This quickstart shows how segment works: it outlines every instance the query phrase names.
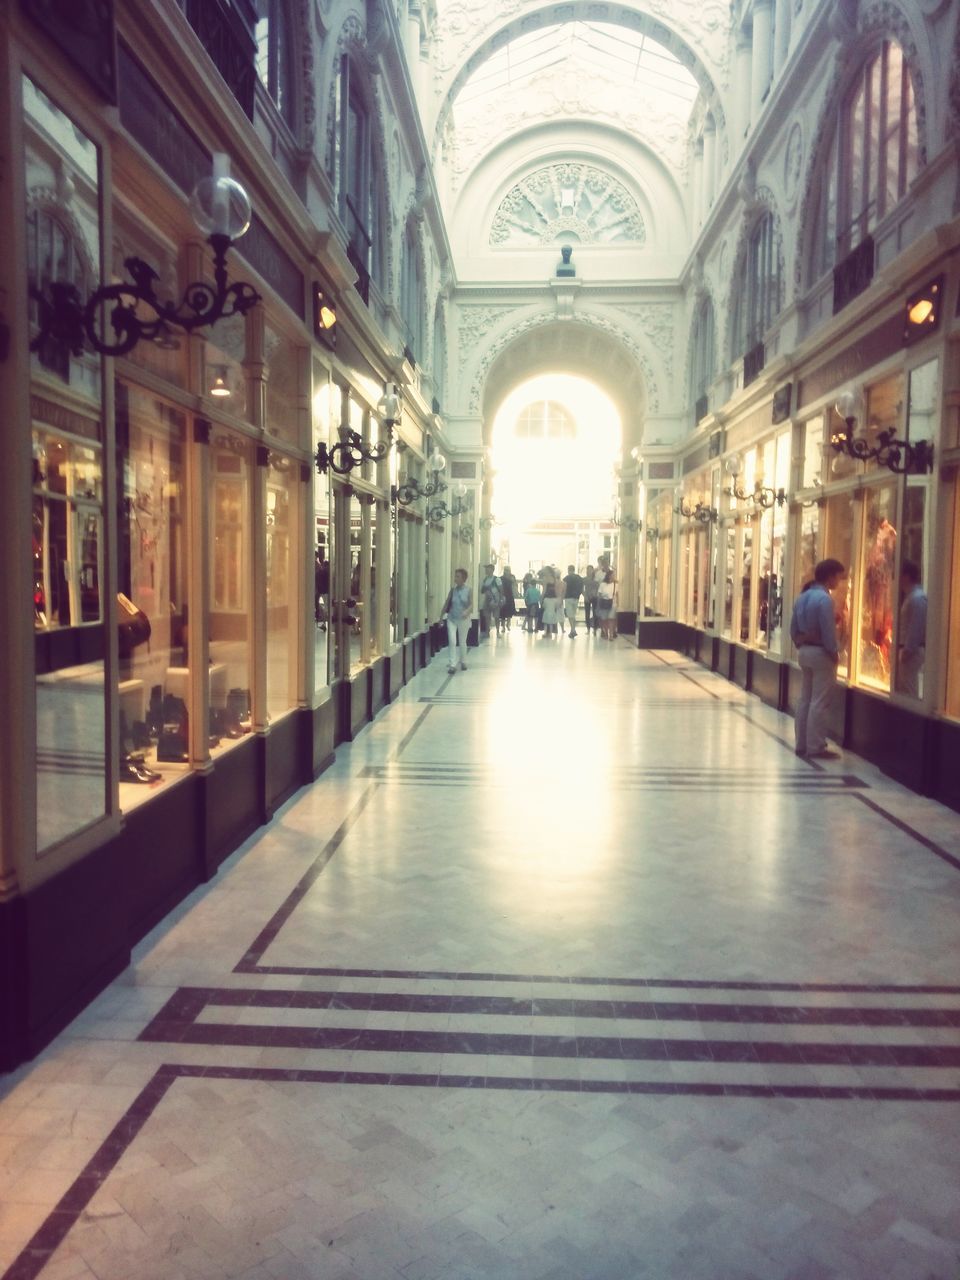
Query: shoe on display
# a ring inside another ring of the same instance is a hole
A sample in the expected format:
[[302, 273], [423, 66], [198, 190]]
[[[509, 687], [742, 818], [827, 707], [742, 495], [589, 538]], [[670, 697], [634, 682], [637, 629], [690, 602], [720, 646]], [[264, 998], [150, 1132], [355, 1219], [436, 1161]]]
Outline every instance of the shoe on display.
[[127, 759], [121, 761], [119, 773], [120, 780], [143, 784], [150, 784], [162, 780], [162, 774], [149, 769], [143, 764], [133, 760]]
[[818, 751], [807, 753], [806, 758], [811, 759], [841, 759], [841, 752], [828, 747], [826, 747]]
[[448, 666], [448, 674], [451, 675], [455, 674], [457, 669], [455, 666]]

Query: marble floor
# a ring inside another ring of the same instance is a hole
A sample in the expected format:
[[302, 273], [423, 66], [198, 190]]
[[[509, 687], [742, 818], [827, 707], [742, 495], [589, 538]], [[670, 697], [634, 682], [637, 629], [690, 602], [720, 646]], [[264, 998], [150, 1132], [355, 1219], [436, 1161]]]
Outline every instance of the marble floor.
[[441, 653], [315, 785], [301, 792], [137, 949], [133, 965], [33, 1063], [0, 1081], [0, 1274], [4, 1280], [474, 1280], [959, 1280], [960, 1256], [960, 816], [899, 788], [859, 758], [804, 763], [793, 755], [790, 720], [678, 655], [589, 638], [546, 640], [516, 631], [470, 652], [469, 670], [449, 676]]

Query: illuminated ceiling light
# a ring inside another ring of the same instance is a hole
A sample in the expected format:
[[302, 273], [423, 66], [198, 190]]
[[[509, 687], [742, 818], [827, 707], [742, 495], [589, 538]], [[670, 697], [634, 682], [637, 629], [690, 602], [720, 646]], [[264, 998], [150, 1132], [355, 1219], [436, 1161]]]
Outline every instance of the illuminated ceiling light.
[[906, 299], [905, 309], [904, 342], [909, 343], [936, 331], [939, 325], [944, 278], [942, 274]]
[[209, 395], [222, 398], [231, 396], [231, 392], [226, 380], [227, 370], [226, 366], [215, 366], [216, 374], [212, 385], [209, 390]]

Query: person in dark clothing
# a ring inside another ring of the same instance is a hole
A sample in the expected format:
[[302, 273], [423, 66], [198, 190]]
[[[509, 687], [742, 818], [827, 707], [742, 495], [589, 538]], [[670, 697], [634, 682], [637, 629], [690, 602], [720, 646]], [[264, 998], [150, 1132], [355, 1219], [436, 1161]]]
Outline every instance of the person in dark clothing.
[[569, 564], [568, 571], [563, 580], [564, 594], [563, 606], [565, 615], [570, 624], [569, 638], [573, 638], [577, 635], [576, 624], [579, 601], [584, 589], [584, 580], [575, 570], [575, 566]]

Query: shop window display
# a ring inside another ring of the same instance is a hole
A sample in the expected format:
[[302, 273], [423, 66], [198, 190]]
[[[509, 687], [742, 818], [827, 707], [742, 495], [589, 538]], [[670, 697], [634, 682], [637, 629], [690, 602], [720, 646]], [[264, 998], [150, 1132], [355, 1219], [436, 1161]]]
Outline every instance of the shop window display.
[[896, 520], [896, 489], [893, 482], [872, 488], [867, 493], [865, 503], [865, 529], [862, 564], [862, 594], [860, 624], [859, 681], [871, 687], [889, 690], [891, 675], [891, 650], [893, 639], [897, 537]]
[[821, 525], [822, 547], [818, 550], [815, 562], [827, 558], [835, 559], [845, 566], [848, 574], [841, 581], [833, 595], [839, 651], [838, 676], [849, 676], [853, 612], [852, 607], [855, 572], [853, 555], [854, 541], [854, 501], [850, 492], [829, 497], [824, 505]]
[[186, 596], [183, 506], [186, 417], [183, 412], [143, 389], [120, 381], [115, 390], [118, 505], [118, 586], [119, 660], [118, 675], [120, 804], [125, 811], [157, 791], [165, 781], [183, 771], [189, 760], [189, 634]]
[[252, 517], [251, 489], [252, 445], [242, 435], [217, 427], [210, 442], [210, 513], [211, 563], [208, 611], [211, 751], [221, 751], [244, 737], [252, 729], [250, 628], [252, 624], [251, 541]]
[[[42, 851], [103, 817], [107, 809], [104, 568], [102, 462], [102, 361], [88, 349], [76, 353], [48, 338], [31, 355], [31, 393], [33, 469], [30, 513], [33, 563], [32, 606], [35, 633], [37, 754], [36, 797], [37, 847]], [[36, 83], [22, 78], [27, 273], [30, 337], [36, 334], [42, 297], [53, 284], [71, 285], [86, 293], [101, 271], [100, 150]]]

